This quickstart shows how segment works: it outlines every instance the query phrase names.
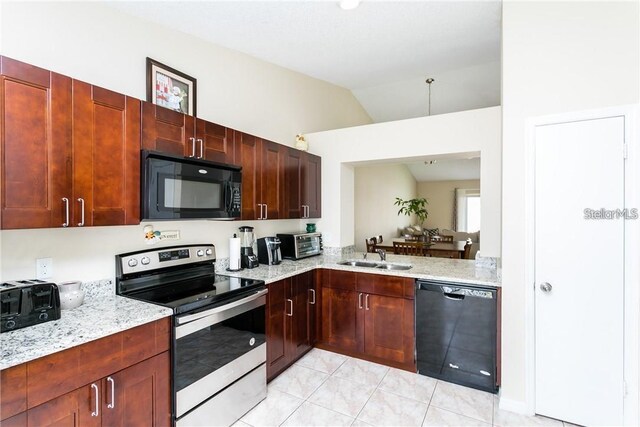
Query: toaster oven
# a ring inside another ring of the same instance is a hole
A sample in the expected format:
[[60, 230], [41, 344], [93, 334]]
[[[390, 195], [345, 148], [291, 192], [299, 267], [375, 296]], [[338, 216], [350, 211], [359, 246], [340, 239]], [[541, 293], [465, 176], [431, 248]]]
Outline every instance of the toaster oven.
[[299, 233], [279, 233], [277, 236], [281, 242], [280, 246], [282, 258], [295, 260], [322, 254], [322, 237], [321, 233], [311, 233], [301, 232]]

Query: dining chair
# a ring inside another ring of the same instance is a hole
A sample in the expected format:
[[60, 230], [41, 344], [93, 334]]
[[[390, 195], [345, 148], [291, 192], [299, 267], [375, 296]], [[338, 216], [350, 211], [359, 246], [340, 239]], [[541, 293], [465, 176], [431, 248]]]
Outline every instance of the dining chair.
[[425, 255], [425, 246], [423, 242], [393, 242], [394, 254], [406, 255], [423, 256]]
[[366, 247], [366, 249], [368, 253], [375, 253], [376, 251], [377, 240], [375, 237], [371, 237], [373, 238], [365, 239]]
[[463, 259], [470, 259], [470, 254], [472, 245], [473, 244], [468, 241], [465, 245], [464, 248]]

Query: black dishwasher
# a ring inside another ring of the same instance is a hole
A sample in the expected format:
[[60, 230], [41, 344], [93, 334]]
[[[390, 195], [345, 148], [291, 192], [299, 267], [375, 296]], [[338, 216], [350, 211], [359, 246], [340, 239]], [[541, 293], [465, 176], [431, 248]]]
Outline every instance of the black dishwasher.
[[497, 391], [496, 376], [497, 290], [493, 288], [436, 281], [416, 280], [416, 335], [417, 367], [420, 374], [494, 393]]

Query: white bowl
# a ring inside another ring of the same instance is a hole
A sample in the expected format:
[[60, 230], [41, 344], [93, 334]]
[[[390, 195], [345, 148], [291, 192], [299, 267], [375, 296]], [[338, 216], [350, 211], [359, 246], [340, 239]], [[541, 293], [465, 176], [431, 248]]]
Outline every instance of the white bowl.
[[60, 292], [60, 299], [61, 309], [65, 310], [70, 309], [76, 308], [83, 304], [84, 299], [85, 295], [85, 290], [73, 290], [69, 291]]
[[58, 284], [58, 288], [61, 293], [63, 292], [74, 291], [80, 291], [82, 282], [80, 281], [65, 281], [67, 282], [62, 282]]

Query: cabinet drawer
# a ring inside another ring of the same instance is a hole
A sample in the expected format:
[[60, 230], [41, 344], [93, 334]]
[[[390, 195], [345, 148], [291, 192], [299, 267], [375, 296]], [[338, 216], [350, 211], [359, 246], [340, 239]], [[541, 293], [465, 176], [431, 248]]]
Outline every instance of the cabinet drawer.
[[3, 420], [26, 410], [27, 408], [27, 390], [26, 385], [27, 381], [26, 364], [23, 364], [0, 371], [0, 416]]
[[352, 272], [343, 271], [335, 270], [327, 270], [329, 269], [323, 271], [322, 280], [322, 286], [325, 287], [337, 289], [349, 290], [356, 291], [356, 273]]
[[412, 279], [393, 276], [359, 273], [357, 276], [357, 291], [365, 293], [404, 298], [414, 299], [414, 282]]

